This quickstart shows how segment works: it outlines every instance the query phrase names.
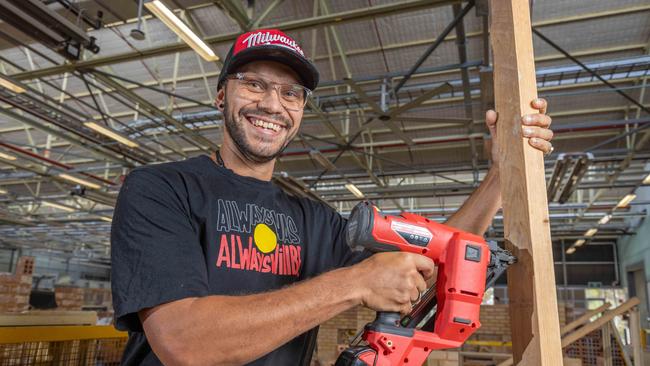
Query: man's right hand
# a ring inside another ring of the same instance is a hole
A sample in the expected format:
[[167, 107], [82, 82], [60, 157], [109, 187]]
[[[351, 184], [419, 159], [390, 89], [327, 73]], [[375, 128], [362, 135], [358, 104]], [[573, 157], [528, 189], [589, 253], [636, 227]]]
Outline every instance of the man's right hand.
[[419, 299], [419, 294], [427, 289], [426, 281], [435, 275], [436, 269], [434, 262], [430, 259], [418, 254], [399, 252], [378, 253], [354, 266], [358, 274], [357, 283], [363, 287], [361, 300], [362, 304], [376, 311], [391, 311], [406, 314], [411, 311], [412, 303]]

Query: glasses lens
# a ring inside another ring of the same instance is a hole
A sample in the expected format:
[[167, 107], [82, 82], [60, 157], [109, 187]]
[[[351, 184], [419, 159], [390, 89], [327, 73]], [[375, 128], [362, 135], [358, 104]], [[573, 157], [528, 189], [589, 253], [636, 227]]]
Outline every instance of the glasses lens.
[[[310, 91], [309, 89], [297, 84], [270, 84], [274, 86], [271, 90], [276, 89], [282, 105], [286, 108], [292, 110], [302, 110], [306, 104]], [[247, 75], [238, 74], [233, 79], [238, 80], [241, 87], [241, 92], [244, 93], [244, 97], [250, 100], [259, 100], [269, 89], [269, 84], [263, 80]]]
[[302, 109], [306, 103], [307, 95], [307, 90], [303, 87], [299, 85], [278, 85], [278, 90], [280, 94], [281, 99], [285, 107], [292, 109]]

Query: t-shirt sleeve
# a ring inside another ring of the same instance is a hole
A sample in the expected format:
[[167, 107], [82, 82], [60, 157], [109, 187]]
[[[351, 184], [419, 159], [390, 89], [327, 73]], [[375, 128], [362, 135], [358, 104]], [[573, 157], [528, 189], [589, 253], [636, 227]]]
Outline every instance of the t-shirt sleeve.
[[116, 328], [121, 330], [142, 331], [142, 326], [137, 315], [138, 311], [165, 303], [190, 297], [200, 297], [208, 294], [207, 268], [199, 237], [199, 229], [193, 226], [182, 179], [174, 172], [160, 172], [149, 167], [142, 169], [136, 169], [127, 176], [119, 194], [114, 213], [111, 235], [111, 280]]
[[307, 263], [311, 264], [314, 270], [312, 275], [316, 275], [332, 269], [352, 265], [360, 262], [372, 255], [370, 251], [353, 251], [348, 245], [346, 236], [347, 220], [331, 208], [319, 203], [313, 203], [312, 210], [309, 216], [313, 230], [310, 230], [310, 236], [308, 240], [311, 245], [309, 252], [311, 254], [314, 245], [316, 248], [317, 255], [310, 255], [307, 259]]

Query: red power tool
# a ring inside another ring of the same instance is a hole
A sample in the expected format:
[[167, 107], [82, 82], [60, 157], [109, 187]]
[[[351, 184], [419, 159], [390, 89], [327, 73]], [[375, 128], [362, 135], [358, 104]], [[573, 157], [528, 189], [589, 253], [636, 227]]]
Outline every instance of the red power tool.
[[401, 251], [420, 254], [431, 258], [438, 266], [437, 282], [422, 297], [409, 314], [403, 317], [398, 313], [378, 312], [375, 320], [365, 326], [361, 337], [368, 345], [358, 346], [358, 336], [347, 349], [337, 358], [336, 366], [375, 366], [422, 365], [432, 350], [460, 347], [480, 326], [479, 313], [485, 288], [491, 286], [496, 280], [516, 258], [493, 243], [487, 243], [482, 237], [434, 222], [424, 217], [409, 213], [393, 216], [382, 215], [377, 207], [368, 202], [361, 202], [353, 210], [348, 221], [347, 232], [348, 244], [355, 250], [367, 249], [374, 252]]

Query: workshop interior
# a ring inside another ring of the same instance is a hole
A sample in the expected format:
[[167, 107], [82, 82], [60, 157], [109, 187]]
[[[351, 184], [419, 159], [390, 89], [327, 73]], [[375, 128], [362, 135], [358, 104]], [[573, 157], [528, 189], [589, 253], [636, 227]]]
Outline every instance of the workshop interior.
[[[231, 46], [240, 34], [260, 29], [279, 29], [296, 40], [320, 73], [320, 83], [307, 100], [299, 132], [278, 157], [271, 181], [288, 195], [325, 204], [348, 220], [347, 241], [352, 250], [405, 251], [426, 256], [438, 265], [437, 279], [407, 314], [378, 312], [358, 305], [321, 323], [309, 365], [364, 366], [428, 365], [437, 366], [555, 365], [553, 358], [568, 366], [650, 366], [650, 91], [650, 0], [641, 0], [121, 0], [0, 0], [0, 365], [119, 365], [129, 334], [115, 329], [111, 285], [111, 229], [117, 196], [129, 172], [139, 167], [179, 161], [219, 151], [224, 135], [224, 116], [215, 101], [219, 76]], [[530, 111], [529, 94], [547, 100], [554, 148], [545, 155], [525, 143], [500, 146], [506, 157], [500, 174], [504, 205], [482, 237], [445, 225], [496, 164], [491, 155], [492, 137], [485, 123], [485, 111], [496, 108], [501, 124]], [[505, 112], [506, 103], [518, 113]]]

